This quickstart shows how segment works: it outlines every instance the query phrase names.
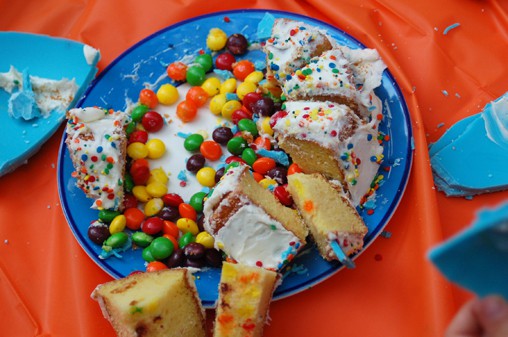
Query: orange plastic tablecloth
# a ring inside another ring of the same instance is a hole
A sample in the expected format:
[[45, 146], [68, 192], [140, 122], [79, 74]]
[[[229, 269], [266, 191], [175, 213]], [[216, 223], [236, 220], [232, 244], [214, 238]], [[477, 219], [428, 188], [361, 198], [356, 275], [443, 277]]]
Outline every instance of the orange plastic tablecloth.
[[[340, 272], [309, 290], [271, 304], [269, 325], [265, 329], [265, 336], [350, 336], [374, 337], [441, 336], [458, 307], [472, 295], [447, 282], [427, 260], [426, 255], [429, 248], [468, 225], [480, 207], [496, 204], [508, 198], [505, 192], [476, 197], [472, 200], [445, 197], [434, 189], [426, 146], [438, 138], [448, 127], [461, 118], [479, 112], [486, 103], [508, 91], [508, 68], [505, 64], [508, 57], [508, 2], [481, 0], [307, 0], [180, 1], [158, 0], [131, 1], [62, 0], [14, 1], [0, 0], [0, 29], [32, 32], [75, 39], [100, 49], [102, 56], [99, 66], [101, 70], [123, 51], [145, 36], [174, 23], [198, 15], [224, 10], [244, 8], [261, 8], [291, 11], [323, 20], [351, 34], [368, 46], [378, 50], [402, 89], [410, 110], [414, 132], [414, 162], [408, 187], [398, 209], [386, 228], [393, 236], [389, 239], [380, 237], [357, 260], [357, 268]], [[90, 296], [96, 285], [111, 280], [85, 253], [74, 238], [63, 215], [57, 190], [57, 155], [63, 129], [60, 129], [27, 164], [0, 179], [0, 336], [115, 336], [113, 331]], [[445, 28], [455, 23], [461, 25], [443, 35]]]

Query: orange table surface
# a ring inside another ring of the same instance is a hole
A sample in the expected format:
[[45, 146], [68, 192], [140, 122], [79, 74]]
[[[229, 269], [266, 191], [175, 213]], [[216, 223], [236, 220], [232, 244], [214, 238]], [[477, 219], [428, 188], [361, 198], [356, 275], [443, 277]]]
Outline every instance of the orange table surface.
[[[128, 1], [64, 0], [14, 1], [0, 0], [0, 29], [38, 33], [75, 39], [101, 50], [102, 57], [98, 67], [102, 70], [126, 49], [141, 39], [165, 27], [191, 17], [212, 12], [243, 8], [259, 8], [285, 10], [310, 16], [329, 23], [349, 33], [369, 47], [377, 49], [400, 85], [410, 110], [414, 135], [414, 161], [408, 186], [399, 207], [385, 229], [393, 234], [390, 239], [379, 237], [356, 261], [357, 269], [343, 270], [308, 290], [272, 303], [269, 323], [265, 328], [265, 336], [349, 336], [376, 337], [441, 336], [458, 307], [473, 295], [446, 281], [425, 257], [429, 248], [469, 225], [478, 209], [499, 203], [508, 197], [505, 191], [468, 199], [446, 197], [434, 188], [426, 147], [459, 119], [480, 112], [486, 103], [508, 91], [508, 15], [508, 1], [450, 0], [314, 0], [244, 1], [160, 0]], [[62, 126], [27, 164], [0, 179], [0, 336], [115, 336], [114, 332], [89, 294], [97, 285], [112, 279], [85, 254], [74, 238], [62, 212], [57, 189], [57, 154], [63, 131]], [[461, 24], [446, 34], [444, 29], [455, 23]]]

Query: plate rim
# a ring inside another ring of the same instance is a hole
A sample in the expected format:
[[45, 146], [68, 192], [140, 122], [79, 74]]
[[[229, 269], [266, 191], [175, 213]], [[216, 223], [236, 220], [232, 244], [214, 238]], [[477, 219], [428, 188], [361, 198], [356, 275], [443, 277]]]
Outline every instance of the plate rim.
[[[158, 30], [138, 41], [123, 51], [92, 80], [75, 106], [80, 108], [90, 92], [101, 79], [119, 62], [127, 55], [146, 42], [172, 29], [198, 20], [225, 15], [244, 13], [250, 13], [263, 14], [268, 13], [282, 16], [287, 15], [302, 19], [306, 22], [311, 21], [324, 28], [337, 32], [361, 48], [367, 48], [361, 41], [343, 30], [323, 21], [301, 14], [287, 11], [264, 9], [236, 9], [232, 10], [218, 11], [200, 15], [180, 21]], [[397, 188], [396, 194], [372, 235], [370, 239], [359, 252], [352, 257], [353, 261], [364, 253], [367, 249], [378, 237], [391, 220], [405, 194], [410, 178], [412, 170], [414, 149], [412, 145], [413, 139], [413, 130], [410, 112], [400, 86], [393, 75], [387, 67], [382, 76], [386, 75], [397, 98], [404, 118], [405, 134], [407, 138], [406, 146], [407, 150], [404, 157], [404, 170], [401, 174], [401, 182]], [[61, 204], [64, 215], [75, 239], [85, 252], [99, 268], [110, 276], [116, 279], [123, 277], [118, 271], [99, 263], [99, 259], [81, 243], [81, 236], [71, 224], [72, 215], [68, 213], [67, 202], [63, 197], [65, 186], [64, 177], [61, 173], [67, 149], [65, 144], [66, 132], [64, 131], [60, 142], [57, 169], [58, 191]], [[279, 300], [306, 290], [324, 281], [338, 273], [344, 266], [338, 262], [331, 262], [331, 268], [316, 275], [306, 282], [286, 288], [283, 293], [274, 293], [273, 301]], [[201, 300], [204, 307], [211, 308], [215, 305], [215, 301]]]

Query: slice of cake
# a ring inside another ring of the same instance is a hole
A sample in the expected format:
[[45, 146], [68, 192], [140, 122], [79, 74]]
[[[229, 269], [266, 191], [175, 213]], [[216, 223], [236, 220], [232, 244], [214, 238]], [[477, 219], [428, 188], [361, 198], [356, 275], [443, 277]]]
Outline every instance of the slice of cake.
[[127, 277], [109, 282], [98, 286], [92, 293], [92, 298], [98, 302], [105, 318], [111, 323], [119, 337], [136, 337], [140, 336], [147, 337], [193, 337], [206, 336], [204, 312], [196, 290], [192, 274], [186, 269], [167, 269], [161, 271], [133, 274]]
[[334, 186], [320, 174], [311, 174], [295, 173], [288, 176], [288, 189], [297, 207], [305, 221], [316, 244], [320, 255], [327, 260], [332, 260], [337, 259], [330, 245], [330, 241], [337, 241], [345, 255], [350, 255], [358, 251], [362, 248], [364, 243], [363, 238], [367, 234], [368, 230], [358, 213], [345, 194], [341, 191], [340, 186]]
[[213, 337], [255, 337], [262, 336], [263, 329], [265, 324], [272, 295], [275, 288], [278, 277], [278, 273], [262, 268], [224, 262], [223, 266], [219, 288], [219, 296], [217, 306]]
[[293, 161], [300, 166], [304, 173], [323, 173], [327, 178], [340, 181], [351, 197], [352, 202], [355, 207], [359, 205], [364, 197], [369, 191], [383, 157], [383, 148], [378, 139], [377, 120], [369, 122], [359, 118], [348, 106], [330, 102], [288, 101], [283, 106], [284, 111], [276, 114], [272, 118], [272, 125], [280, 147], [289, 154]]
[[83, 190], [87, 197], [94, 199], [92, 209], [112, 209], [116, 210], [122, 208], [124, 192], [123, 187], [123, 180], [125, 168], [127, 139], [124, 129], [129, 117], [123, 112], [90, 107], [91, 108], [79, 108], [68, 110], [67, 117], [68, 121], [66, 129], [67, 135], [66, 142], [75, 170], [73, 175], [77, 180], [76, 185]]
[[323, 52], [332, 48], [332, 39], [327, 36], [324, 32], [312, 26], [305, 23], [285, 18], [275, 20], [272, 30], [271, 37], [267, 40], [264, 48], [267, 56], [267, 79], [276, 81], [281, 83], [286, 80], [286, 77], [305, 65], [314, 57], [319, 55]]
[[292, 259], [305, 243], [308, 231], [297, 211], [282, 205], [269, 190], [265, 189], [257, 183], [246, 165], [241, 165], [237, 167], [230, 167], [204, 203], [204, 227], [215, 239], [216, 248], [223, 250], [230, 258], [242, 264], [262, 267], [275, 270], [279, 269]]

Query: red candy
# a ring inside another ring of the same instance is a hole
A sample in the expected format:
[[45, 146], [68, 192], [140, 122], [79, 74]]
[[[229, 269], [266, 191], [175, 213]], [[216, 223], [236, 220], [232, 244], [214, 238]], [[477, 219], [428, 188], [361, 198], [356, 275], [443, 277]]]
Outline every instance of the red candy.
[[125, 210], [126, 209], [136, 207], [137, 207], [138, 202], [136, 198], [133, 194], [127, 193], [125, 193], [124, 196], [123, 205]]
[[164, 223], [162, 219], [158, 217], [151, 217], [147, 219], [141, 224], [141, 228], [143, 232], [150, 235], [154, 235], [162, 231], [164, 224]]
[[222, 155], [222, 149], [220, 145], [214, 141], [209, 140], [203, 142], [200, 147], [200, 151], [203, 156], [207, 159], [211, 160], [212, 161], [219, 160]]
[[252, 119], [252, 113], [246, 109], [238, 109], [233, 112], [231, 118], [234, 124], [236, 125], [242, 119]]
[[243, 106], [251, 112], [252, 112], [252, 105], [263, 97], [261, 93], [253, 92], [249, 92], [244, 96], [242, 100]]
[[148, 111], [142, 118], [141, 122], [145, 130], [149, 132], [156, 132], [160, 130], [163, 127], [164, 123], [163, 119], [161, 115], [155, 111]]
[[237, 156], [229, 156], [225, 161], [226, 164], [229, 164], [233, 162], [237, 162], [239, 163], [246, 164], [246, 162], [241, 158]]
[[233, 69], [233, 65], [236, 61], [235, 57], [232, 54], [228, 53], [221, 53], [223, 54], [218, 55], [215, 61], [215, 66], [217, 69], [224, 70], [232, 71]]
[[166, 206], [177, 207], [182, 203], [184, 202], [182, 198], [178, 194], [174, 193], [167, 193], [169, 194], [165, 194], [162, 198], [163, 202]]
[[129, 137], [128, 142], [130, 144], [135, 142], [139, 142], [145, 144], [148, 140], [148, 134], [146, 131], [140, 130], [136, 130], [131, 133]]
[[270, 170], [276, 167], [276, 163], [274, 159], [266, 157], [262, 157], [260, 158], [259, 158], [254, 162], [252, 166], [254, 171], [264, 175]]
[[139, 209], [135, 207], [131, 208], [127, 208], [124, 212], [124, 215], [126, 219], [126, 227], [132, 230], [136, 230], [140, 229], [141, 225], [141, 224], [145, 218], [145, 216], [143, 212]]
[[148, 180], [150, 176], [150, 170], [148, 161], [145, 159], [137, 159], [133, 161], [129, 171], [133, 180], [135, 184], [136, 185], [145, 185]]
[[284, 205], [288, 206], [292, 205], [293, 201], [291, 196], [287, 190], [285, 185], [276, 186], [273, 192], [275, 197]]

